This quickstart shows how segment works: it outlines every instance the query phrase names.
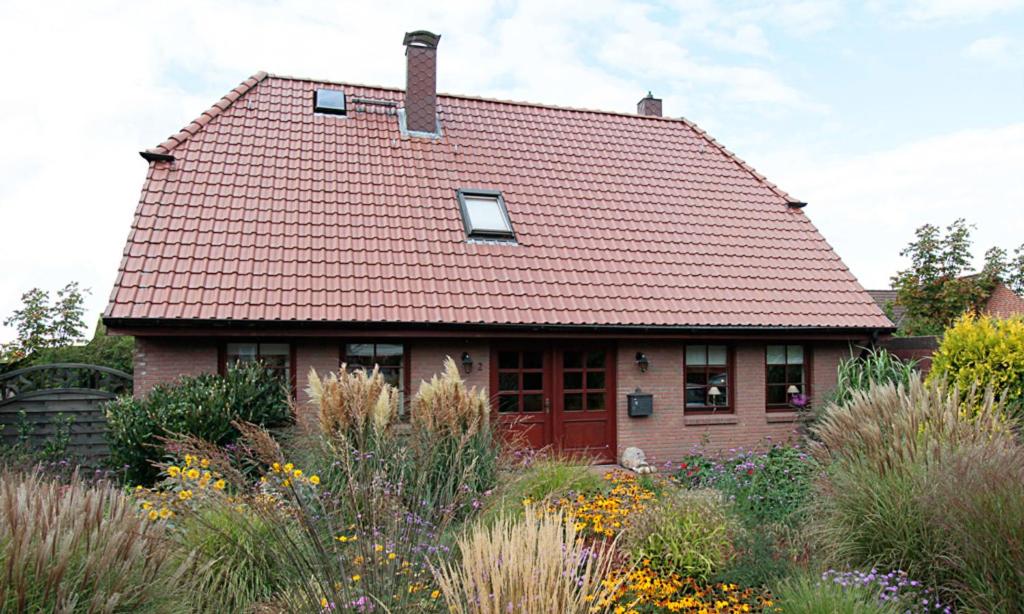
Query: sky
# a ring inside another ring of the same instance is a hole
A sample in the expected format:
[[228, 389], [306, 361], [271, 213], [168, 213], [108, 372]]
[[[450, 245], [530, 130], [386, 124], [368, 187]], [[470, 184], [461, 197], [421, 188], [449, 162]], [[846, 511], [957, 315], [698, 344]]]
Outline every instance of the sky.
[[[805, 211], [865, 287], [887, 287], [890, 276], [906, 264], [898, 254], [922, 223], [946, 225], [961, 216], [973, 224], [977, 258], [992, 244], [1010, 249], [1024, 242], [1024, 0], [869, 0], [865, 2], [782, 0], [749, 0], [745, 2], [611, 0], [296, 1], [56, 2], [0, 0], [0, 307], [0, 321], [17, 308], [22, 293], [36, 286], [53, 291], [73, 280], [90, 289], [87, 319], [92, 323], [106, 305], [148, 165], [137, 154], [179, 130], [245, 78], [258, 71], [347, 82], [402, 87], [404, 82], [403, 32], [422, 28], [439, 33], [439, 91], [628, 112], [648, 90], [664, 100], [664, 115], [687, 117], [808, 207]], [[13, 330], [0, 326], [0, 342], [12, 339]]]

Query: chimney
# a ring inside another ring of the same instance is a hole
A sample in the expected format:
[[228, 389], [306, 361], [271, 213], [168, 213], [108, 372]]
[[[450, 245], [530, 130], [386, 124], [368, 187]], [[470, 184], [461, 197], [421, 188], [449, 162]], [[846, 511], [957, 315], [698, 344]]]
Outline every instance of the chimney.
[[441, 36], [423, 30], [405, 33], [404, 42], [407, 59], [407, 76], [404, 106], [406, 121], [406, 127], [409, 132], [432, 133], [437, 132], [436, 73], [436, 64], [437, 45]]
[[646, 97], [642, 98], [637, 105], [637, 114], [645, 116], [651, 116], [662, 117], [662, 99], [654, 98], [651, 92], [649, 91]]

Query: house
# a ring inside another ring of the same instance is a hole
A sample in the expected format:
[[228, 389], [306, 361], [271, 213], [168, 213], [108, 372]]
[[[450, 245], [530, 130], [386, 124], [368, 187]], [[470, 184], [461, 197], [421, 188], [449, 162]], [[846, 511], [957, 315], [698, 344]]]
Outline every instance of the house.
[[794, 429], [795, 403], [822, 397], [834, 384], [837, 361], [893, 326], [808, 219], [801, 203], [777, 188], [687, 119], [662, 117], [661, 101], [648, 94], [630, 114], [435, 93], [439, 35], [415, 31], [406, 35], [406, 90], [331, 82], [256, 73], [163, 144], [141, 153], [150, 165], [104, 321], [111, 331], [136, 336], [135, 391], [241, 360], [261, 359], [289, 380], [301, 404], [306, 373], [376, 365], [407, 395], [451, 356], [461, 365], [470, 384], [488, 388], [498, 419], [515, 420], [532, 444], [613, 460], [624, 447], [638, 446], [659, 460], [675, 459], [702, 440], [725, 448], [784, 438]]

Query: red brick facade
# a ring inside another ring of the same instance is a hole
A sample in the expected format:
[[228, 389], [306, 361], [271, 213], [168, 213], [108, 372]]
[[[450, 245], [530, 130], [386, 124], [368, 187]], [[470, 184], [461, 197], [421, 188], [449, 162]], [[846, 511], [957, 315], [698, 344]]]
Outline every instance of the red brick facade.
[[1002, 318], [1006, 318], [1017, 315], [1024, 315], [1024, 299], [1016, 294], [1003, 284], [999, 283], [994, 289], [985, 305], [984, 311], [991, 315]]
[[[630, 446], [640, 447], [655, 462], [676, 460], [699, 444], [712, 451], [763, 445], [769, 440], [782, 442], [794, 434], [795, 414], [788, 412], [768, 412], [765, 408], [765, 343], [743, 342], [730, 345], [733, 358], [731, 412], [713, 415], [684, 414], [684, 343], [680, 341], [623, 340], [617, 345], [616, 378], [617, 453]], [[219, 343], [205, 340], [139, 337], [136, 342], [135, 392], [142, 395], [156, 383], [172, 381], [180, 376], [218, 371]], [[439, 371], [447, 355], [461, 364], [462, 353], [468, 352], [473, 362], [472, 371], [465, 375], [468, 385], [488, 388], [490, 369], [490, 344], [486, 341], [424, 340], [406, 344], [408, 394], [414, 394], [420, 383]], [[334, 371], [340, 366], [342, 340], [300, 339], [293, 342], [297, 392], [300, 411], [310, 411], [305, 381], [311, 367], [322, 373]], [[850, 352], [846, 343], [808, 345], [810, 353], [811, 394], [816, 400], [824, 397], [835, 385], [837, 363]], [[626, 409], [626, 395], [637, 388], [654, 395], [654, 414], [645, 418], [629, 418]], [[649, 369], [642, 373], [635, 363], [636, 352], [642, 352], [649, 358]]]

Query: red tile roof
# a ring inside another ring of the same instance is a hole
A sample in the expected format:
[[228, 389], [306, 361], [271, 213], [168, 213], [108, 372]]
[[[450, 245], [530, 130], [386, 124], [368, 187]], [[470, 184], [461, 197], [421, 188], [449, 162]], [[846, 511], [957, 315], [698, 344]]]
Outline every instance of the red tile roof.
[[[444, 95], [438, 97], [443, 136], [438, 142], [401, 136], [394, 107], [356, 101], [360, 97], [401, 103], [401, 90], [325, 83], [258, 73], [236, 88], [186, 128], [146, 154], [152, 160], [106, 315], [112, 322], [151, 319], [553, 325], [886, 328], [892, 326], [801, 210], [786, 205], [791, 199], [688, 121]], [[519, 245], [467, 241], [456, 196], [458, 188], [484, 188], [502, 191]], [[313, 91], [321, 87], [343, 87], [349, 98], [349, 117], [313, 114]]]

